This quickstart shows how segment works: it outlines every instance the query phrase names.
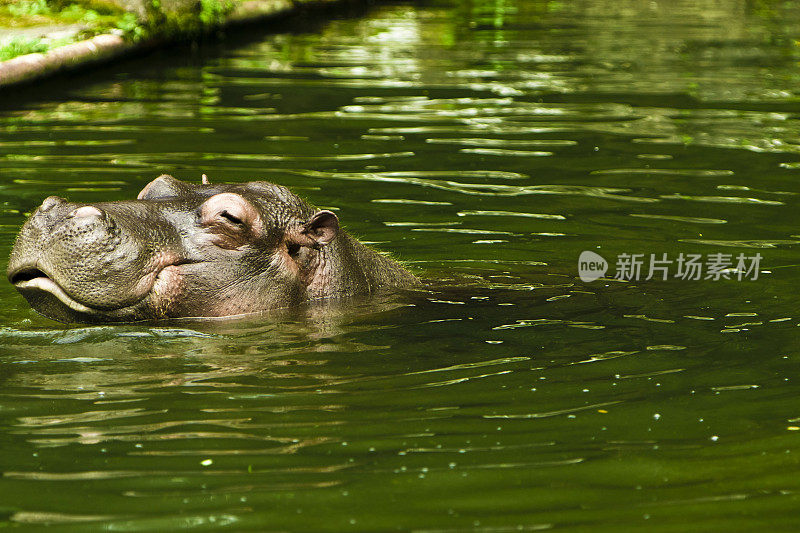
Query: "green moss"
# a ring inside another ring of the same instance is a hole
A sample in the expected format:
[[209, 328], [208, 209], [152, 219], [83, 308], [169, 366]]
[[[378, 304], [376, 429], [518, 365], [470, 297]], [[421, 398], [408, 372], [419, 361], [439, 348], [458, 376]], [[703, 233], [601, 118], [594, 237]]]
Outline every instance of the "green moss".
[[88, 0], [69, 2], [62, 0], [0, 0], [0, 26], [13, 28], [43, 25], [66, 24], [80, 23], [92, 28], [104, 28], [115, 27], [117, 19], [125, 15], [125, 11], [111, 3], [100, 0]]
[[141, 26], [142, 34], [150, 36], [156, 36], [172, 38], [178, 37], [191, 39], [221, 24], [236, 5], [232, 0], [200, 0], [192, 8], [181, 11], [165, 11], [162, 7], [160, 0], [150, 0], [146, 5], [146, 19]]
[[[146, 13], [144, 19], [140, 20], [137, 15], [126, 11], [111, 0], [0, 0], [0, 27], [12, 28], [70, 24], [79, 24], [87, 29], [76, 34], [73, 41], [77, 41], [114, 30], [122, 33], [128, 40], [135, 41], [153, 37], [172, 39], [194, 39], [222, 24], [237, 4], [234, 0], [199, 0], [192, 2], [183, 10], [171, 11], [164, 9], [160, 0], [149, 0], [145, 3]], [[40, 39], [16, 39], [2, 47], [0, 61], [28, 53], [46, 51], [56, 45]], [[60, 41], [59, 45], [68, 43]]]
[[113, 15], [117, 16], [126, 12], [118, 5], [110, 0], [48, 0], [48, 4], [60, 11], [76, 7], [85, 10], [90, 10], [102, 15]]
[[228, 14], [234, 9], [234, 3], [230, 1], [210, 0], [201, 0], [201, 11], [199, 16], [202, 23], [206, 26], [213, 26], [221, 24], [225, 19]]
[[21, 55], [43, 52], [47, 50], [48, 46], [39, 39], [34, 39], [16, 38], [18, 39], [13, 39], [2, 46], [0, 46], [0, 61], [4, 61]]

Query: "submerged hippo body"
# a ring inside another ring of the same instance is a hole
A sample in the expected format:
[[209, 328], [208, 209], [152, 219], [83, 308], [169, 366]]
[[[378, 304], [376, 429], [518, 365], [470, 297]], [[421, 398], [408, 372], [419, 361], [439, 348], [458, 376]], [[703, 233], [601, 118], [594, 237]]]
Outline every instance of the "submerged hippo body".
[[306, 301], [370, 293], [382, 288], [405, 287], [418, 283], [415, 277], [396, 262], [364, 246], [340, 229], [336, 215], [327, 210], [316, 210], [282, 186], [266, 182], [216, 185], [194, 185], [163, 175], [148, 184], [134, 201], [75, 205], [57, 197], [48, 197], [23, 226], [12, 251], [7, 272], [9, 279], [35, 310], [50, 318], [64, 322], [117, 322], [182, 317], [221, 317], [287, 307]]

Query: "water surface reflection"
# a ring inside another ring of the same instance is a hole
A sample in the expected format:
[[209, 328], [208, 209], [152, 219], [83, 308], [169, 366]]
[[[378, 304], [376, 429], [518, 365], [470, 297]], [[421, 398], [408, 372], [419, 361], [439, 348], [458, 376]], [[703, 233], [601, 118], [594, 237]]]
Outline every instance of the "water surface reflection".
[[[791, 528], [797, 505], [796, 449], [800, 416], [795, 407], [798, 321], [794, 296], [798, 240], [797, 33], [797, 2], [476, 1], [387, 3], [358, 18], [337, 19], [310, 33], [297, 26], [272, 36], [234, 35], [183, 60], [165, 53], [78, 80], [40, 102], [14, 101], [0, 115], [0, 247], [6, 256], [23, 217], [51, 193], [86, 202], [131, 198], [159, 172], [197, 181], [203, 172], [219, 182], [266, 178], [289, 186], [318, 206], [335, 210], [349, 231], [406, 261], [430, 281], [425, 289], [384, 299], [348, 302], [330, 314], [310, 308], [226, 322], [190, 321], [107, 327], [62, 327], [33, 314], [8, 284], [0, 288], [0, 417], [4, 454], [0, 462], [0, 518], [4, 523], [137, 530], [227, 527], [236, 530], [335, 530], [504, 531], [554, 529], [651, 530]], [[584, 249], [612, 260], [620, 253], [762, 253], [758, 280], [579, 281], [575, 262]]]

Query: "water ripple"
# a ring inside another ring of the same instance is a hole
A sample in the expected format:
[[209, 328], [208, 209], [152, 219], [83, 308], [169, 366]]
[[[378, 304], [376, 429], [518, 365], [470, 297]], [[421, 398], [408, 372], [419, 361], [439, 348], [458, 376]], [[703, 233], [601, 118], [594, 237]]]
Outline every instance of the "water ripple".
[[566, 415], [578, 412], [597, 409], [623, 403], [620, 401], [613, 401], [609, 402], [606, 402], [580, 406], [576, 407], [536, 413], [516, 414], [490, 415], [483, 415], [483, 418], [494, 419], [531, 419], [548, 418], [557, 416]]
[[785, 205], [785, 203], [781, 201], [771, 200], [766, 200], [748, 197], [736, 197], [714, 196], [700, 196], [688, 195], [677, 193], [667, 195], [661, 195], [660, 198], [667, 199], [686, 200], [699, 202], [722, 203], [744, 204], [765, 205]]
[[783, 246], [788, 246], [800, 243], [800, 241], [796, 240], [779, 239], [775, 240], [722, 240], [700, 239], [680, 239], [680, 242], [685, 242], [704, 245], [728, 247], [755, 248], [775, 248]]

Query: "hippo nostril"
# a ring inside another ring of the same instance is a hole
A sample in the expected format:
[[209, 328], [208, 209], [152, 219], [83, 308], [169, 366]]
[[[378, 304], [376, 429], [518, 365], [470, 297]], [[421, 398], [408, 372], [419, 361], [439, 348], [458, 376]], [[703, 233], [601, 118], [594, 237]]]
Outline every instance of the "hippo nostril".
[[105, 218], [105, 213], [98, 208], [90, 205], [86, 205], [75, 209], [67, 215], [71, 218], [83, 218], [94, 217]]
[[49, 196], [44, 200], [39, 208], [39, 211], [44, 212], [48, 211], [57, 205], [65, 202], [64, 199], [57, 196]]

